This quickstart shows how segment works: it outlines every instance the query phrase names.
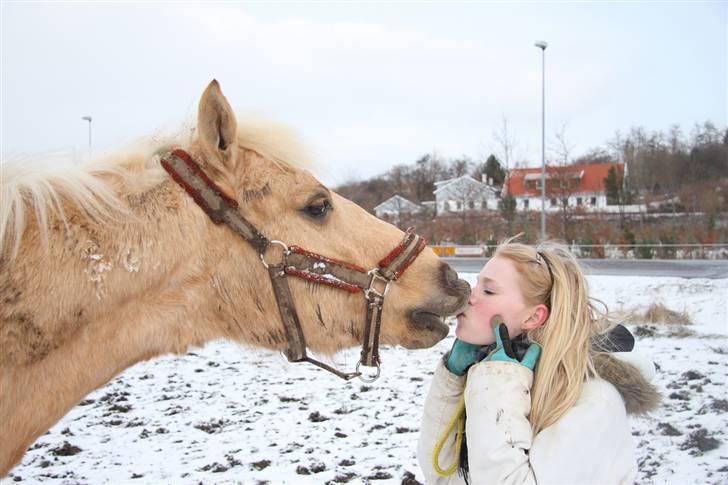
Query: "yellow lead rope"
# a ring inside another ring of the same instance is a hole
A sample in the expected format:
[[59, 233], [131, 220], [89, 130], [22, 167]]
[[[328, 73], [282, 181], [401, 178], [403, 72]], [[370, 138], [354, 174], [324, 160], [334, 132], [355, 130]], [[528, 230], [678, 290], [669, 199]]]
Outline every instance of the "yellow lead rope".
[[[464, 416], [465, 402], [463, 393], [457, 405], [453, 416], [447, 426], [441, 438], [436, 444], [433, 454], [433, 468], [437, 474], [443, 477], [447, 477], [451, 475], [457, 470], [464, 431]], [[454, 455], [454, 461], [450, 467], [443, 470], [439, 464], [439, 456], [443, 446], [457, 423], [457, 428]]]

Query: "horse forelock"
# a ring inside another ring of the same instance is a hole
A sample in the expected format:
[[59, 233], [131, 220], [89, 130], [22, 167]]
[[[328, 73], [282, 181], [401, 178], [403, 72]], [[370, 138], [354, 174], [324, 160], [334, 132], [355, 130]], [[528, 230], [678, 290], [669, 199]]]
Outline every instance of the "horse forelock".
[[[195, 139], [192, 124], [184, 123], [182, 128], [171, 134], [158, 133], [145, 137], [126, 147], [100, 156], [81, 165], [72, 156], [55, 154], [42, 157], [17, 156], [10, 160], [0, 162], [0, 255], [13, 259], [17, 256], [30, 212], [34, 213], [42, 242], [48, 241], [49, 222], [54, 216], [66, 222], [64, 205], [71, 204], [87, 217], [99, 222], [128, 221], [133, 215], [127, 208], [126, 196], [142, 193], [165, 180], [167, 176], [159, 164], [161, 155], [174, 148], [189, 149]], [[296, 168], [313, 168], [313, 159], [295, 132], [286, 125], [248, 116], [238, 120], [237, 136], [239, 146], [254, 151], [278, 168], [288, 172], [295, 172]]]

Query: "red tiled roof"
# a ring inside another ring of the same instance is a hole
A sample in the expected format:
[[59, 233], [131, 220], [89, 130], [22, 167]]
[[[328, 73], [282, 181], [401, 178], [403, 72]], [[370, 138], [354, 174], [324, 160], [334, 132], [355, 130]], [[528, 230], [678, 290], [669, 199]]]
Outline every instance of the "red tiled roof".
[[[549, 180], [567, 177], [575, 181], [576, 185], [569, 191], [574, 194], [585, 193], [605, 193], [604, 181], [611, 167], [615, 166], [619, 175], [624, 173], [624, 163], [601, 163], [599, 164], [572, 165], [564, 167], [546, 167], [546, 180], [547, 193], [551, 190], [553, 182]], [[509, 193], [514, 197], [525, 196], [537, 196], [541, 194], [540, 183], [541, 167], [535, 168], [512, 169], [509, 172], [506, 184]], [[526, 179], [535, 181], [537, 183], [526, 184]]]

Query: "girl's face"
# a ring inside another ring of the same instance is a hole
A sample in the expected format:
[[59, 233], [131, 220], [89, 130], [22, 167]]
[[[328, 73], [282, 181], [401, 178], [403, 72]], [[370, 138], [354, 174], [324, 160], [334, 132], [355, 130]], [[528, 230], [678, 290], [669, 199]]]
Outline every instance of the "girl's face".
[[489, 260], [479, 274], [477, 284], [472, 290], [466, 310], [457, 316], [456, 338], [472, 344], [487, 345], [496, 341], [491, 324], [492, 318], [499, 315], [508, 328], [510, 337], [514, 338], [523, 332], [543, 323], [548, 315], [548, 311], [545, 305], [528, 306], [525, 302], [519, 285], [521, 277], [510, 259], [499, 257], [494, 257]]

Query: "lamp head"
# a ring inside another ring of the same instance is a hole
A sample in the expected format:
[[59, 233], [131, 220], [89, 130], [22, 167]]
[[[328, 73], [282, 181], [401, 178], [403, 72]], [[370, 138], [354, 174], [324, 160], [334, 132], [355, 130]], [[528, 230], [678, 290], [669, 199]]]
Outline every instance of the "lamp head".
[[544, 41], [536, 41], [533, 45], [543, 50], [545, 50], [548, 44]]

